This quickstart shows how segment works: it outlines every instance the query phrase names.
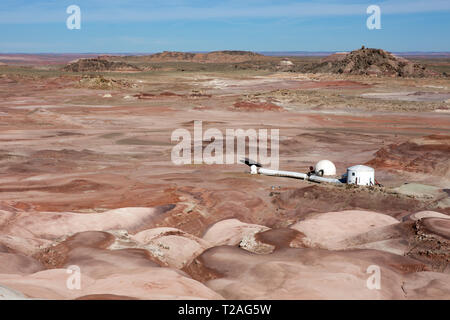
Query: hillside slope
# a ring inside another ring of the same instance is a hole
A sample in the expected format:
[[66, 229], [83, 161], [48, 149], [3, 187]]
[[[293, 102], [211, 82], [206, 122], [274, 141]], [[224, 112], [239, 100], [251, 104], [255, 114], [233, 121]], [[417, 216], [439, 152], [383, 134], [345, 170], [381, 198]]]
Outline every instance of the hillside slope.
[[305, 68], [307, 72], [320, 73], [348, 74], [361, 75], [378, 75], [387, 76], [410, 77], [416, 77], [437, 76], [437, 73], [428, 69], [424, 66], [394, 55], [381, 49], [363, 48], [348, 53], [340, 53], [332, 55], [322, 60], [321, 63], [311, 65]]

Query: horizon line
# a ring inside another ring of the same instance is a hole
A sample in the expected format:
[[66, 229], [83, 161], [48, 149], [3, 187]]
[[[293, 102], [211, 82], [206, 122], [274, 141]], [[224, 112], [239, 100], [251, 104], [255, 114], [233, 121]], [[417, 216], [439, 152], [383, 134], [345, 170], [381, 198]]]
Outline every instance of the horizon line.
[[[215, 52], [238, 51], [249, 52], [263, 54], [286, 54], [290, 53], [297, 54], [322, 54], [351, 52], [360, 49], [346, 50], [319, 50], [315, 51], [303, 50], [278, 50], [274, 51], [268, 50], [255, 50], [257, 51], [249, 50], [225, 49], [223, 50], [198, 51], [194, 50], [169, 50], [141, 52], [0, 52], [0, 55], [151, 55], [166, 52], [195, 53], [210, 53]], [[433, 50], [427, 51], [422, 50], [392, 51], [381, 49], [389, 52], [397, 54], [450, 54], [450, 51], [437, 51]], [[365, 48], [368, 49], [379, 49], [381, 48]]]
[[[154, 54], [166, 52], [198, 53], [226, 52], [227, 51], [237, 51], [259, 53], [330, 53], [349, 52], [354, 51], [360, 49], [344, 50], [278, 50], [274, 51], [270, 50], [254, 50], [232, 49], [225, 49], [221, 50], [171, 50], [149, 51], [136, 51], [120, 52], [106, 51], [78, 52], [74, 51], [68, 52], [47, 52], [43, 51], [39, 52], [0, 52], [0, 54], [51, 54], [55, 55], [72, 54], [100, 54], [98, 55], [107, 54], [134, 54], [132, 55], [141, 54]], [[380, 48], [372, 48], [366, 47], [366, 49], [379, 49], [390, 52], [395, 53], [450, 53], [450, 51], [424, 50], [393, 51], [388, 50]]]

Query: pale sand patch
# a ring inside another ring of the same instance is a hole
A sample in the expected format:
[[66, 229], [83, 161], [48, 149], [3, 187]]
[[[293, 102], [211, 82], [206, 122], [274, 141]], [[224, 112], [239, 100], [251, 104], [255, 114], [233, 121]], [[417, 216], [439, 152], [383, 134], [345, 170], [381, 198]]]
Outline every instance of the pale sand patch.
[[113, 230], [107, 232], [113, 235], [115, 239], [113, 243], [106, 248], [110, 250], [137, 249], [144, 249], [164, 265], [172, 268], [181, 269], [192, 262], [198, 256], [211, 246], [208, 242], [175, 228], [163, 228], [158, 228], [145, 230], [134, 235], [130, 235], [126, 230]]
[[26, 297], [21, 293], [16, 291], [0, 285], [0, 301], [5, 300], [26, 300]]
[[32, 255], [41, 249], [42, 249], [51, 245], [52, 241], [47, 240], [43, 239], [33, 238], [23, 238], [11, 235], [0, 234], [0, 244], [2, 244], [17, 252], [27, 255]]
[[430, 211], [421, 211], [423, 212], [419, 212], [408, 215], [404, 217], [403, 216], [403, 221], [411, 220], [416, 221], [425, 218], [435, 218], [446, 219], [450, 219], [450, 216], [438, 212]]
[[244, 223], [236, 219], [227, 219], [219, 222], [215, 224], [207, 230], [203, 237], [203, 239], [209, 242], [214, 246], [229, 245], [238, 245], [246, 236], [254, 234], [260, 232], [269, 230], [269, 228], [264, 226], [254, 224], [250, 224]]
[[119, 229], [124, 229], [129, 230], [140, 225], [146, 220], [150, 219], [157, 214], [157, 210], [150, 208], [122, 208], [99, 213], [84, 214], [68, 212], [59, 213], [51, 212], [32, 213], [28, 212], [21, 212], [16, 214], [14, 224], [5, 228], [2, 233], [12, 234], [25, 238], [40, 238], [53, 240], [57, 238], [85, 231], [103, 231]]
[[301, 221], [290, 227], [305, 234], [306, 238], [303, 242], [312, 247], [317, 247], [331, 249], [338, 249], [337, 243], [351, 237], [382, 227], [398, 223], [399, 221], [387, 215], [369, 211], [351, 210], [350, 211], [334, 212], [319, 214], [309, 219]]
[[113, 274], [97, 279], [92, 278], [81, 271], [81, 290], [72, 290], [68, 288], [66, 284], [70, 274], [64, 269], [56, 269], [39, 272], [32, 275], [22, 276], [0, 274], [0, 282], [10, 288], [21, 292], [26, 296], [31, 298], [50, 299], [73, 299], [87, 295], [102, 294], [112, 294], [144, 299], [223, 299], [220, 295], [207, 288], [202, 284], [185, 276], [181, 273], [177, 271], [165, 268], [146, 268], [144, 269], [137, 269], [132, 272]]

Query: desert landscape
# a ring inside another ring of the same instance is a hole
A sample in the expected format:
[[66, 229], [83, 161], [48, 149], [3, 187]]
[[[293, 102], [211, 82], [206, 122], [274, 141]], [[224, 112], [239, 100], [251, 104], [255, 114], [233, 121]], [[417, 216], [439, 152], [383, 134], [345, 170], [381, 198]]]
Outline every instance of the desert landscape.
[[[210, 300], [281, 299], [450, 299], [450, 55], [398, 56], [381, 49], [363, 48], [327, 56], [276, 56], [244, 51], [218, 51], [206, 53], [166, 52], [148, 55], [0, 55], [0, 299], [162, 299], [206, 299]], [[171, 160], [173, 131], [180, 128], [193, 132], [195, 121], [202, 121], [203, 129], [279, 129], [279, 165], [282, 170], [306, 172], [320, 160], [333, 161], [340, 177], [352, 165], [363, 164], [374, 168], [379, 186], [338, 185], [285, 178], [250, 174], [250, 169], [236, 159], [235, 164], [197, 164], [175, 165]], [[367, 286], [371, 265], [380, 268], [380, 287], [374, 290]], [[80, 269], [81, 287], [74, 290], [67, 285], [72, 265]]]

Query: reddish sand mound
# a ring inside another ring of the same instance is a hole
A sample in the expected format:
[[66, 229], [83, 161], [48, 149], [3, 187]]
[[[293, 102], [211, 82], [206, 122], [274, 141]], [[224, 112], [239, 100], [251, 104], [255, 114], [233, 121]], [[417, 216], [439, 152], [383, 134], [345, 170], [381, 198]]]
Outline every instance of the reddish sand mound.
[[0, 253], [0, 274], [25, 274], [34, 273], [39, 271], [43, 269], [43, 266], [39, 262], [32, 258], [22, 255], [18, 254], [6, 253]]
[[388, 252], [399, 255], [404, 256], [411, 250], [411, 247], [408, 240], [414, 236], [413, 223], [409, 221], [400, 223], [392, 224], [376, 228], [372, 228], [369, 231], [352, 236], [350, 235], [335, 245], [337, 247], [344, 249], [371, 249]]
[[265, 111], [275, 111], [279, 112], [284, 110], [283, 108], [273, 103], [269, 102], [253, 102], [239, 101], [234, 104], [232, 109], [234, 110], [250, 112]]
[[56, 246], [51, 246], [35, 254], [35, 257], [40, 261], [48, 268], [62, 267], [67, 262], [70, 251], [79, 247], [104, 249], [114, 241], [114, 238], [111, 234], [104, 232], [89, 231], [76, 234], [70, 237]]
[[378, 151], [375, 158], [366, 164], [381, 169], [392, 169], [405, 171], [426, 173], [443, 177], [450, 176], [450, 135], [431, 135], [421, 138], [417, 138], [398, 145], [394, 144], [383, 148]]
[[[332, 251], [307, 249], [283, 249], [267, 255], [261, 255], [253, 254], [237, 248], [226, 246], [210, 249], [201, 255], [187, 270], [193, 276], [205, 282], [207, 286], [228, 299], [403, 299], [407, 297], [401, 288], [403, 283], [409, 281], [412, 272], [423, 269], [423, 265], [409, 258], [373, 250]], [[382, 275], [381, 290], [368, 290], [367, 281], [370, 275], [366, 271], [370, 265], [379, 265]], [[448, 287], [445, 292], [447, 298], [450, 294]], [[434, 296], [430, 289], [428, 297]], [[445, 281], [449, 283], [448, 276]]]
[[450, 219], [450, 215], [443, 214], [438, 212], [430, 211], [423, 211], [419, 212], [413, 213], [404, 217], [403, 216], [403, 221], [417, 221], [421, 219], [428, 218], [429, 218]]
[[274, 246], [276, 249], [294, 247], [303, 247], [303, 242], [305, 235], [299, 231], [289, 228], [281, 228], [279, 229], [273, 229], [261, 232], [256, 234], [255, 237], [256, 240], [263, 243]]
[[113, 294], [118, 296], [152, 300], [163, 299], [172, 300], [183, 299], [222, 299], [222, 297], [198, 282], [191, 279], [182, 272], [165, 268], [143, 267], [131, 269], [129, 264], [123, 266], [122, 270], [116, 270], [100, 276], [95, 276], [86, 268], [89, 264], [90, 257], [85, 257], [83, 266], [80, 266], [81, 276], [81, 285], [79, 289], [70, 289], [67, 285], [70, 276], [65, 269], [58, 269], [48, 270], [25, 276], [0, 274], [0, 282], [8, 287], [21, 293], [30, 298], [49, 299], [74, 299], [88, 296], [101, 296]]
[[423, 230], [426, 232], [435, 234], [446, 239], [446, 240], [450, 240], [450, 220], [446, 219], [432, 218], [427, 218], [422, 221]]
[[[36, 238], [40, 238], [52, 240], [65, 236], [86, 231], [103, 231], [119, 229], [124, 229], [130, 232], [138, 232], [145, 229], [150, 224], [160, 215], [164, 214], [170, 207], [162, 207], [153, 208], [124, 208], [112, 210], [101, 213], [95, 213], [87, 214], [66, 212], [60, 213], [46, 212], [48, 213], [25, 212], [21, 212], [14, 215], [5, 225], [0, 228], [1, 232], [22, 237]], [[14, 223], [10, 223], [13, 218]]]
[[173, 268], [181, 269], [192, 262], [192, 260], [202, 253], [211, 246], [208, 242], [180, 230], [173, 228], [156, 228], [143, 231], [131, 237], [135, 241], [137, 241], [139, 245], [149, 251], [153, 256], [166, 265]]
[[[353, 248], [364, 249], [371, 249], [393, 253], [402, 256], [408, 256], [417, 260], [425, 264], [428, 270], [443, 272], [448, 272], [450, 257], [449, 247], [450, 221], [448, 216], [442, 215], [445, 218], [431, 218], [426, 216], [442, 216], [438, 213], [434, 212], [422, 212], [408, 216], [399, 223], [388, 224], [384, 226], [375, 227], [375, 223], [367, 226], [367, 232], [359, 233], [351, 231], [346, 233], [343, 240], [339, 240], [332, 243], [333, 247], [348, 250]], [[316, 221], [317, 229], [310, 229], [315, 225], [310, 223], [310, 219], [297, 224], [307, 228], [307, 235], [316, 232], [321, 235], [322, 240], [328, 238], [327, 229], [320, 229]], [[343, 227], [336, 223], [336, 219], [330, 219], [321, 224], [331, 223], [337, 230], [344, 230], [347, 225]], [[328, 232], [332, 236], [339, 233], [335, 231]], [[413, 220], [416, 218], [421, 218], [418, 220]], [[356, 223], [352, 221], [353, 226]]]
[[31, 255], [38, 251], [42, 248], [51, 245], [51, 241], [35, 238], [25, 238], [9, 235], [0, 234], [0, 252], [9, 253], [18, 253], [26, 255]]
[[[10, 259], [9, 263], [0, 270], [0, 282], [31, 297], [52, 299], [71, 298], [108, 295], [112, 293], [117, 296], [147, 299], [220, 299], [220, 296], [188, 277], [182, 272], [161, 267], [147, 250], [137, 248], [114, 250], [107, 249], [117, 240], [112, 234], [103, 232], [94, 232], [90, 231], [77, 234], [58, 244], [59, 245], [49, 247], [34, 256], [51, 270], [34, 273], [43, 269], [37, 262], [31, 263], [32, 258]], [[81, 271], [82, 283], [80, 290], [69, 290], [66, 286], [67, 274], [66, 270], [53, 268], [68, 268], [76, 265]], [[28, 276], [17, 275], [18, 272], [33, 273]], [[14, 266], [22, 268], [13, 272], [9, 269]], [[180, 244], [170, 243], [175, 246]]]
[[382, 227], [398, 223], [399, 221], [387, 215], [368, 211], [354, 211], [332, 212], [319, 214], [311, 218], [299, 222], [290, 227], [303, 233], [307, 237], [302, 241], [312, 247], [317, 247], [329, 249], [339, 248], [339, 242], [343, 241], [348, 238], [363, 233]]
[[269, 228], [260, 225], [244, 223], [236, 219], [228, 219], [216, 223], [208, 229], [203, 237], [204, 240], [209, 242], [215, 246], [226, 245], [230, 245], [234, 246], [239, 244], [245, 236], [268, 230]]
[[[124, 259], [122, 265], [134, 261], [139, 264], [149, 264], [156, 267], [160, 265], [178, 269], [181, 269], [204, 251], [212, 245], [203, 240], [174, 228], [156, 228], [143, 231], [133, 236], [128, 234], [125, 230], [118, 230], [106, 232], [91, 231], [79, 233], [71, 237], [55, 246], [49, 246], [45, 249], [38, 252], [35, 256], [47, 266], [53, 268], [77, 263], [78, 256], [87, 256], [92, 254], [96, 258], [91, 258], [92, 261], [99, 260], [95, 266], [100, 265], [105, 268], [116, 260]], [[103, 272], [99, 268], [98, 272]], [[93, 265], [88, 268], [94, 268]]]
[[448, 300], [449, 298], [449, 289], [450, 284], [448, 280], [448, 275], [438, 273], [434, 272], [419, 272], [421, 273], [412, 274], [407, 282], [402, 287], [406, 294], [408, 299], [417, 300], [425, 299]]

